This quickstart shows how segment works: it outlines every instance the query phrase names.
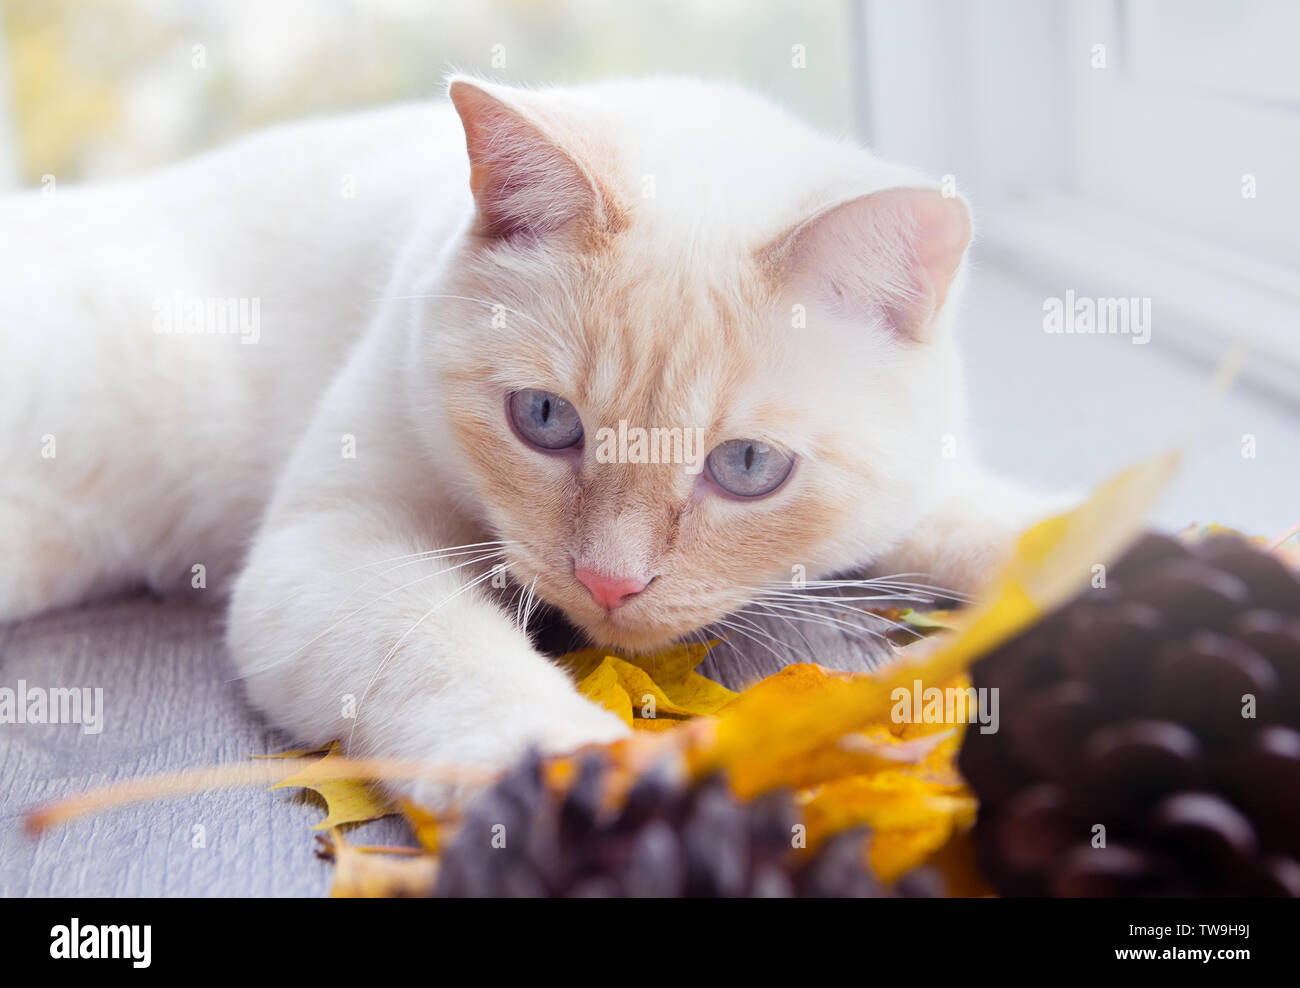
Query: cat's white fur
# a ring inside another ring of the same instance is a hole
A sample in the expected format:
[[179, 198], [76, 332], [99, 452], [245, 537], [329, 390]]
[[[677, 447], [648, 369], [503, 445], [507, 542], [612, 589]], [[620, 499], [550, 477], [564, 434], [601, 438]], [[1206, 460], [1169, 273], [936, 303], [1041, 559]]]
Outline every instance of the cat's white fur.
[[[578, 373], [576, 353], [597, 353], [589, 380], [572, 384], [613, 416], [621, 389], [659, 393], [562, 321], [605, 320], [601, 303], [551, 291], [557, 263], [543, 233], [563, 227], [586, 190], [582, 171], [505, 188], [502, 203], [540, 231], [537, 242], [501, 247], [479, 231], [461, 118], [443, 101], [279, 127], [191, 161], [125, 182], [12, 197], [0, 204], [0, 621], [144, 583], [160, 590], [192, 585], [199, 565], [214, 596], [232, 586], [229, 648], [256, 704], [305, 742], [344, 738], [355, 752], [499, 767], [532, 742], [554, 751], [622, 735], [623, 723], [587, 702], [533, 647], [510, 608], [481, 580], [496, 559], [599, 638], [646, 646], [665, 637], [675, 614], [690, 629], [736, 604], [737, 587], [710, 588], [704, 560], [686, 561], [620, 623], [594, 612], [566, 570], [576, 553], [609, 568], [664, 566], [658, 531], [639, 525], [649, 470], [580, 492], [587, 520], [551, 525], [567, 508], [540, 494], [536, 514], [508, 500], [445, 418], [452, 414], [502, 437], [498, 465], [567, 491], [573, 467], [526, 449], [513, 438], [490, 387], [545, 387]], [[963, 440], [960, 375], [949, 329], [963, 274], [958, 272], [920, 342], [898, 339], [865, 313], [819, 308], [817, 278], [888, 279], [890, 256], [852, 243], [854, 224], [784, 253], [791, 281], [782, 306], [762, 316], [771, 353], [716, 355], [701, 301], [741, 283], [737, 258], [832, 208], [878, 190], [929, 185], [916, 175], [814, 132], [742, 90], [681, 80], [648, 80], [526, 94], [462, 81], [461, 108], [489, 129], [516, 108], [582, 164], [626, 214], [601, 272], [627, 296], [617, 314], [640, 339], [675, 333], [696, 353], [674, 365], [674, 401], [714, 429], [710, 442], [772, 424], [788, 447], [807, 453], [840, 430], [839, 457], [869, 461], [869, 474], [802, 460], [789, 487], [763, 505], [699, 497], [673, 467], [656, 481], [702, 546], [745, 537], [746, 525], [766, 517], [767, 579], [802, 562], [811, 577], [873, 562], [887, 570], [927, 571], [945, 585], [969, 588], [996, 562], [1034, 504], [961, 456], [942, 456], [945, 433]], [[174, 295], [258, 299], [257, 340], [157, 332], [158, 311]], [[820, 533], [811, 516], [784, 530], [776, 513], [811, 495], [842, 508]], [[790, 298], [808, 300], [822, 324], [790, 344]], [[510, 539], [500, 551], [409, 559], [411, 553]], [[473, 362], [485, 349], [500, 356], [476, 397]], [[416, 795], [437, 805], [456, 795], [456, 785], [427, 785]], [[711, 391], [736, 385], [730, 408], [703, 408]], [[463, 361], [455, 388], [440, 378]], [[540, 361], [545, 380], [526, 379]]]

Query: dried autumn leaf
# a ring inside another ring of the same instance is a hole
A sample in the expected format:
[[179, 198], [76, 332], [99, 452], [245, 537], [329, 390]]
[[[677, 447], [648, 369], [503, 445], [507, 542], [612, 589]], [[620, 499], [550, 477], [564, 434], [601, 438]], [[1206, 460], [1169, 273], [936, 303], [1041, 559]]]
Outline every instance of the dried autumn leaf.
[[594, 703], [610, 711], [620, 717], [629, 727], [633, 726], [632, 701], [616, 669], [612, 663], [617, 660], [611, 658], [603, 659], [599, 665], [578, 682], [578, 691]]
[[[674, 725], [661, 723], [660, 718], [707, 716], [716, 712], [735, 699], [737, 694], [694, 671], [718, 641], [705, 643], [679, 643], [653, 655], [625, 658], [601, 649], [586, 649], [564, 655], [556, 662], [574, 677], [582, 694], [620, 716], [630, 726], [645, 730], [663, 730]], [[647, 710], [653, 710], [654, 717], [644, 716]]]
[[[919, 765], [932, 759], [936, 750], [945, 745], [945, 756], [950, 762], [959, 741], [951, 724], [899, 724], [884, 720], [832, 739], [812, 749], [785, 755], [778, 751], [759, 750], [728, 767], [733, 789], [741, 796], [753, 796], [775, 787], [804, 788], [835, 778], [896, 769], [903, 765]], [[814, 705], [857, 677], [808, 662], [789, 666], [751, 687], [717, 715], [718, 724], [723, 725], [732, 717], [749, 718], [753, 709], [766, 710], [776, 703], [785, 706]], [[948, 685], [963, 689], [969, 682], [963, 678]]]
[[[886, 753], [887, 742], [863, 732], [836, 739], [811, 751], [802, 751], [790, 757], [779, 753], [754, 752], [752, 756], [729, 766], [729, 777], [733, 790], [743, 799], [779, 786], [802, 789], [833, 778], [892, 768], [909, 755], [906, 748]], [[725, 724], [730, 718], [746, 718], [752, 708], [765, 709], [774, 703], [789, 706], [814, 703], [830, 694], [837, 684], [851, 680], [852, 676], [810, 663], [800, 663], [788, 666], [751, 687], [717, 715], [718, 724]]]
[[327, 816], [312, 829], [321, 830], [336, 828], [344, 824], [370, 821], [395, 813], [395, 808], [373, 785], [363, 780], [331, 778], [328, 773], [333, 766], [332, 760], [342, 759], [337, 742], [330, 745], [324, 757], [315, 763], [274, 785], [271, 789], [290, 788], [306, 788], [318, 794], [326, 804]]
[[974, 818], [973, 801], [969, 810], [963, 806], [935, 816], [932, 821], [913, 827], [880, 828], [872, 832], [868, 840], [867, 858], [872, 870], [882, 881], [892, 882], [914, 868], [930, 862], [937, 851], [969, 827]]
[[661, 733], [675, 730], [687, 722], [686, 718], [676, 717], [669, 715], [663, 715], [652, 718], [638, 717], [633, 720], [632, 727], [639, 732], [654, 732]]
[[956, 728], [949, 728], [905, 740], [890, 727], [877, 727], [846, 735], [839, 740], [835, 748], [851, 753], [868, 754], [890, 765], [914, 765], [924, 762], [945, 742], [956, 735]]
[[872, 830], [868, 856], [873, 869], [884, 881], [890, 881], [919, 864], [950, 839], [954, 832], [973, 823], [978, 803], [962, 785], [946, 786], [924, 781], [897, 770], [837, 779], [813, 791], [803, 806], [809, 845], [814, 846], [837, 832], [865, 824]]
[[398, 805], [398, 809], [409, 825], [417, 841], [426, 852], [436, 854], [440, 851], [442, 827], [438, 817], [416, 804], [402, 800]]
[[436, 884], [438, 869], [437, 859], [433, 855], [397, 853], [390, 849], [369, 850], [348, 844], [339, 829], [331, 829], [328, 836], [318, 836], [322, 855], [333, 859], [335, 866], [333, 883], [329, 895], [334, 898], [382, 898], [431, 896]]
[[899, 620], [906, 622], [910, 626], [923, 629], [952, 630], [957, 629], [957, 615], [951, 610], [938, 609], [930, 611], [919, 611], [915, 609], [907, 609], [899, 613]]

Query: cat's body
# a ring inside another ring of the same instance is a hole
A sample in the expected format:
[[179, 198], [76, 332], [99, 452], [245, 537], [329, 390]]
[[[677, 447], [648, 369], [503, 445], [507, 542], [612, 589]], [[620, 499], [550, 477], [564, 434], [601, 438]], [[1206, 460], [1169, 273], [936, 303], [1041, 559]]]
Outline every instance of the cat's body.
[[[204, 564], [211, 590], [228, 592], [275, 480], [349, 348], [374, 320], [414, 214], [441, 191], [447, 208], [461, 205], [468, 171], [463, 154], [437, 153], [462, 139], [451, 107], [420, 105], [276, 128], [199, 158], [125, 182], [16, 196], [0, 201], [0, 370], [0, 448], [4, 469], [0, 481], [0, 616], [13, 617], [145, 581], [159, 591], [191, 584], [193, 565]], [[237, 335], [157, 332], [156, 321], [171, 314], [177, 291], [187, 301], [211, 298], [258, 299], [257, 342], [244, 345]]]
[[[344, 738], [355, 751], [497, 767], [532, 742], [554, 750], [620, 735], [623, 723], [586, 702], [535, 649], [491, 577], [493, 564], [601, 642], [646, 649], [706, 625], [795, 573], [812, 579], [872, 563], [966, 590], [994, 564], [1033, 507], [1029, 498], [980, 472], [962, 448], [960, 375], [948, 328], [970, 230], [964, 203], [932, 193], [918, 176], [816, 134], [741, 91], [670, 79], [525, 94], [459, 80], [450, 105], [412, 106], [287, 127], [133, 182], [0, 203], [0, 463], [0, 621], [133, 585], [190, 586], [199, 572], [215, 597], [233, 583], [228, 642], [251, 696], [274, 720], [308, 742]], [[618, 426], [697, 433], [718, 455], [702, 473], [688, 463], [604, 462], [595, 437]], [[246, 299], [244, 336], [167, 332], [192, 299]], [[456, 790], [430, 784], [416, 795], [439, 804]], [[556, 430], [572, 427], [581, 438], [553, 448]]]

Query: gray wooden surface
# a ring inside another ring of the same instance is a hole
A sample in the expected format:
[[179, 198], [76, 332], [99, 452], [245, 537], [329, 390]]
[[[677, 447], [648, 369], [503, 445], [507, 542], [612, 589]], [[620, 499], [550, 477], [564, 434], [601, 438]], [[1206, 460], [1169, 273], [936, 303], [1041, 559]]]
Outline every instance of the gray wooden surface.
[[[315, 858], [310, 828], [321, 812], [305, 798], [284, 791], [238, 790], [152, 802], [84, 819], [34, 839], [19, 829], [22, 810], [36, 803], [109, 781], [233, 761], [291, 747], [246, 707], [220, 643], [219, 615], [202, 607], [138, 598], [49, 615], [0, 629], [0, 685], [95, 685], [105, 689], [105, 730], [91, 737], [74, 726], [0, 725], [0, 895], [114, 895], [269, 896], [320, 895], [328, 888], [330, 865]], [[1042, 291], [987, 268], [977, 271], [962, 321], [976, 434], [990, 461], [1006, 472], [1051, 488], [1087, 488], [1129, 461], [1165, 447], [1199, 400], [1209, 371], [1179, 358], [1170, 326], [1141, 348], [1123, 338], [1053, 337], [1041, 333]], [[1300, 516], [1300, 430], [1295, 408], [1239, 387], [1202, 434], [1184, 476], [1161, 507], [1156, 520], [1168, 527], [1213, 519], [1266, 535], [1280, 530]], [[790, 629], [772, 629], [791, 645], [790, 658], [813, 654], [824, 664], [859, 668], [865, 659], [859, 644], [803, 624], [807, 645]], [[711, 656], [709, 671], [729, 683], [742, 683], [780, 664], [777, 654], [739, 640]], [[401, 833], [395, 821], [380, 821], [364, 830], [366, 840], [391, 841]], [[1257, 458], [1245, 461], [1239, 452], [1243, 432], [1257, 436]], [[194, 847], [195, 826], [204, 828], [204, 847]]]
[[212, 608], [137, 598], [54, 614], [0, 629], [0, 682], [12, 686], [21, 678], [31, 685], [81, 685], [104, 688], [104, 730], [93, 736], [74, 725], [6, 726], [0, 748], [0, 783], [4, 808], [0, 813], [0, 892], [6, 895], [315, 895], [327, 888], [328, 864], [314, 859], [310, 829], [321, 815], [306, 799], [287, 791], [232, 790], [152, 802], [78, 820], [34, 840], [19, 828], [21, 810], [34, 804], [103, 783], [238, 760], [291, 747], [247, 709], [234, 684]]

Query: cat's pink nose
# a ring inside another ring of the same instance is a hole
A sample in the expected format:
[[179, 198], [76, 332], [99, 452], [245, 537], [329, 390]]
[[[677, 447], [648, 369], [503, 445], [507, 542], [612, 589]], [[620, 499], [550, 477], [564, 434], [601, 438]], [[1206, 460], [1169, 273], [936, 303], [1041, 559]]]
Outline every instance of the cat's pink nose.
[[611, 610], [620, 606], [644, 589], [648, 585], [649, 581], [633, 577], [623, 577], [607, 576], [586, 568], [575, 568], [574, 575], [590, 592], [598, 605]]

